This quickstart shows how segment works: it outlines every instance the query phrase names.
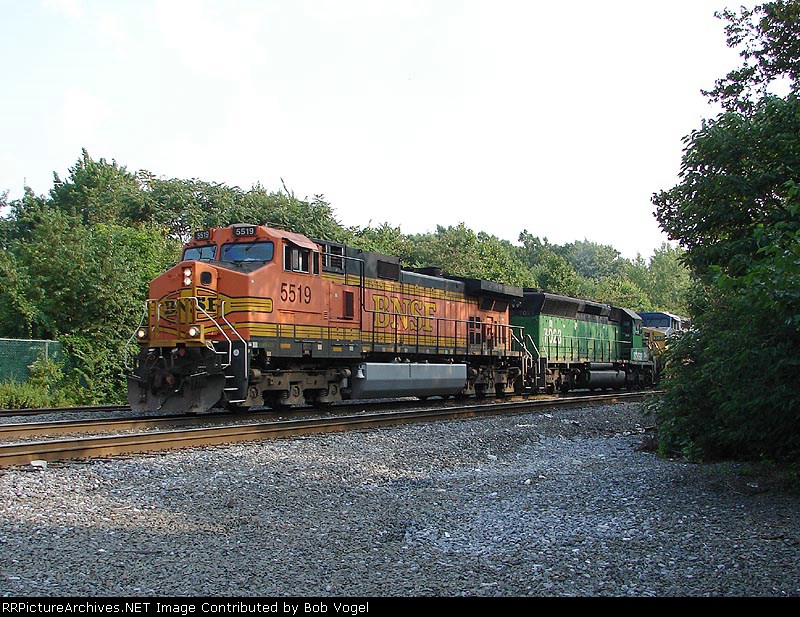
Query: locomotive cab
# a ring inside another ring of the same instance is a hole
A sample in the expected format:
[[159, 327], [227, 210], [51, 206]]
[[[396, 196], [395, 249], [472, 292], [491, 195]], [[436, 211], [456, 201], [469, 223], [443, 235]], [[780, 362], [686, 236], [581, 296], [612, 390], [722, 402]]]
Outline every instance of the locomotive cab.
[[130, 406], [138, 410], [205, 410], [219, 403], [233, 404], [245, 402], [248, 396], [251, 337], [263, 327], [264, 316], [274, 316], [276, 297], [295, 302], [307, 311], [322, 314], [313, 301], [312, 284], [306, 278], [319, 276], [319, 248], [303, 236], [255, 225], [234, 225], [228, 228], [199, 231], [184, 248], [181, 261], [151, 282], [145, 318], [134, 334], [141, 348], [128, 375]]

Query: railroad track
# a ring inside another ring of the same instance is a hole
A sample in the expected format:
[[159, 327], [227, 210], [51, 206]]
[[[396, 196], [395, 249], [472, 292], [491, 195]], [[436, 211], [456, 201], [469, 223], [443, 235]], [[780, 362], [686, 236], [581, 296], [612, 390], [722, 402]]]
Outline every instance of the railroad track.
[[[507, 413], [516, 413], [541, 409], [637, 401], [655, 393], [638, 392], [538, 399], [508, 402], [476, 403], [454, 407], [346, 415], [318, 418], [281, 420], [199, 428], [175, 429], [101, 436], [77, 437], [0, 445], [0, 467], [26, 464], [36, 460], [52, 461], [70, 459], [82, 459], [262, 440], [301, 435], [370, 428], [417, 422], [466, 418]], [[182, 419], [187, 422], [208, 421], [213, 418], [232, 420], [232, 415], [204, 416], [121, 419], [138, 424], [132, 428], [153, 427]], [[114, 427], [121, 429], [126, 425], [117, 422]], [[73, 423], [71, 432], [75, 432], [75, 426], [83, 422]], [[251, 420], [254, 414], [247, 414]]]
[[83, 412], [87, 413], [100, 412], [131, 411], [129, 405], [99, 405], [97, 406], [65, 407], [39, 408], [9, 409], [0, 409], [0, 417], [30, 416], [63, 413], [78, 413]]

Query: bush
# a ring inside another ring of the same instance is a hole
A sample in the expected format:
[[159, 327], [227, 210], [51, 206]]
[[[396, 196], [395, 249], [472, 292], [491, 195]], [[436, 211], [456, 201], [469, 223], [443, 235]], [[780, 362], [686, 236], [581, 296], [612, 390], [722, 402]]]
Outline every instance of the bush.
[[64, 388], [64, 377], [62, 364], [44, 356], [40, 356], [36, 361], [29, 366], [30, 376], [28, 380], [20, 383], [13, 380], [6, 380], [0, 384], [0, 408], [9, 409], [61, 406], [73, 404], [67, 393], [68, 388]]
[[800, 343], [800, 334], [781, 314], [759, 309], [753, 298], [745, 292], [726, 293], [715, 288], [716, 297], [709, 299], [697, 323], [698, 329], [673, 340], [666, 354], [664, 385], [667, 391], [656, 408], [660, 454], [667, 456], [681, 455], [693, 460], [728, 458], [776, 461], [800, 460], [800, 382], [795, 378], [800, 370], [800, 359], [796, 351]]

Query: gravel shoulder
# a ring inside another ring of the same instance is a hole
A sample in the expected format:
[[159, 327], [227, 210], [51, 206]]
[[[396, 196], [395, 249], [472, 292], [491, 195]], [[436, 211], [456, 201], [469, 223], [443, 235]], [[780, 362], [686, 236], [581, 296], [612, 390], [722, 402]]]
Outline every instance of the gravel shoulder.
[[665, 460], [639, 450], [644, 424], [637, 404], [620, 404], [332, 434], [57, 466], [0, 470], [0, 595], [29, 596], [115, 595], [372, 596], [423, 595], [558, 596], [800, 595], [800, 497], [747, 474], [747, 468], [736, 464], [697, 465]]

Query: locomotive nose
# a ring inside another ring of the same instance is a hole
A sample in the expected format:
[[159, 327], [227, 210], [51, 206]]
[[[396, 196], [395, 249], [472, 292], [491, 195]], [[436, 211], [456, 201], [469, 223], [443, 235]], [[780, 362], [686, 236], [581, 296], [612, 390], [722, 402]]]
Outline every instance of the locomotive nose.
[[217, 269], [203, 262], [195, 261], [190, 261], [180, 264], [179, 268], [182, 279], [183, 287], [200, 289], [203, 288], [216, 290], [218, 275]]
[[[182, 265], [183, 269], [188, 272], [191, 280], [190, 293], [194, 300], [193, 320], [196, 327], [205, 326], [211, 326], [220, 315], [220, 300], [217, 289], [219, 275], [218, 271], [214, 266], [201, 262], [192, 262], [187, 265]], [[197, 333], [188, 332], [190, 338], [196, 337]]]
[[195, 270], [198, 275], [198, 281], [201, 286], [207, 289], [212, 289], [216, 290], [218, 277], [218, 272], [214, 267], [196, 262], [195, 266]]

